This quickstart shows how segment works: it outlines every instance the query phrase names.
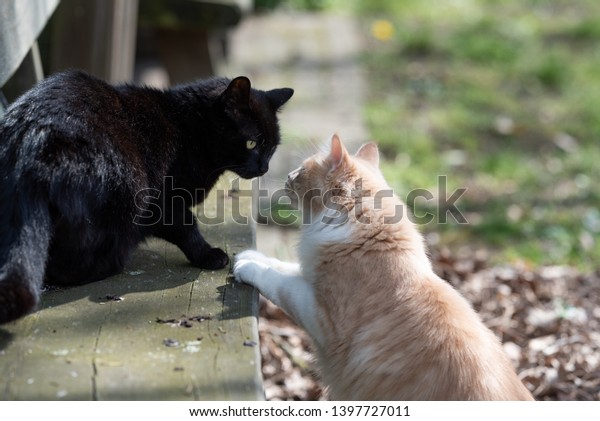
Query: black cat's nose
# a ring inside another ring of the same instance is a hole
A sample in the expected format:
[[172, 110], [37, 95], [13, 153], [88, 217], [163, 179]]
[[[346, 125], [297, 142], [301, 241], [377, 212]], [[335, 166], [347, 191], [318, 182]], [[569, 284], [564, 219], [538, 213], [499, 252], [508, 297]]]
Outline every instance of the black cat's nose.
[[260, 165], [260, 171], [263, 175], [264, 174], [268, 171], [269, 167], [269, 166], [268, 162], [262, 162]]

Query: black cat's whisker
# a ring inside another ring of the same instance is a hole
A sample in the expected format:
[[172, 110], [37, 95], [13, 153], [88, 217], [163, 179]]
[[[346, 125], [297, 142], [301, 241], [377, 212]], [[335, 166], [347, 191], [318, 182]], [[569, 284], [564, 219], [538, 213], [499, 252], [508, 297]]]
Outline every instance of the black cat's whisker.
[[314, 154], [315, 153], [322, 150], [324, 146], [325, 147], [329, 148], [330, 136], [328, 136], [321, 138], [311, 137], [307, 139], [306, 145], [311, 147], [313, 149], [309, 150], [309, 151]]
[[[210, 174], [209, 172], [209, 177], [213, 176], [215, 174], [219, 174], [219, 177], [225, 170], [230, 170], [235, 172], [235, 169], [238, 169], [242, 167], [238, 165], [226, 165], [213, 170]], [[252, 177], [251, 179], [258, 178], [256, 177]], [[262, 176], [263, 178], [266, 174]]]
[[237, 167], [236, 165], [226, 165], [215, 169], [209, 173], [207, 178], [210, 178], [217, 174], [220, 175], [226, 170], [228, 170], [233, 169]]
[[297, 149], [292, 152], [292, 155], [295, 161], [302, 162], [303, 158], [303, 157], [307, 156], [304, 151], [304, 148], [300, 149], [301, 148]]

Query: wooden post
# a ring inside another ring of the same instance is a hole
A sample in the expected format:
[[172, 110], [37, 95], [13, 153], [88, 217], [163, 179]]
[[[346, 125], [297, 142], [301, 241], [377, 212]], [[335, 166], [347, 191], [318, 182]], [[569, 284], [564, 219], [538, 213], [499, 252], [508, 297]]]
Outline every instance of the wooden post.
[[177, 84], [215, 75], [219, 64], [224, 58], [224, 34], [226, 30], [238, 24], [243, 15], [252, 9], [252, 0], [155, 0], [140, 2], [140, 27], [150, 31], [156, 39], [159, 57], [169, 76], [170, 84]]
[[6, 99], [9, 103], [14, 101], [19, 96], [25, 92], [44, 77], [39, 49], [37, 41], [35, 41], [16, 72], [1, 89]]
[[209, 35], [207, 29], [195, 28], [158, 28], [158, 41], [160, 54], [169, 75], [170, 83], [175, 84], [192, 81], [199, 78], [203, 78], [215, 75], [213, 64], [213, 58], [210, 50]]
[[59, 71], [69, 68], [80, 68], [112, 83], [130, 81], [133, 77], [138, 8], [138, 0], [63, 0], [53, 21], [52, 48], [50, 68], [51, 72]]

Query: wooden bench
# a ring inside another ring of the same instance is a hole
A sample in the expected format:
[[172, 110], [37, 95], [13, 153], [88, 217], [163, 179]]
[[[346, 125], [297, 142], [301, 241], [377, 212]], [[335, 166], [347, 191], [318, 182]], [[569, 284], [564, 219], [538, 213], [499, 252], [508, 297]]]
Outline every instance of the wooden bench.
[[227, 30], [238, 24], [245, 14], [249, 13], [253, 5], [253, 0], [155, 0], [153, 1], [140, 1], [139, 8], [138, 54], [148, 53], [157, 56], [169, 75], [170, 83], [175, 84], [214, 75], [220, 63], [227, 58]]
[[[161, 240], [151, 240], [139, 248], [122, 274], [94, 283], [66, 289], [52, 289], [44, 293], [40, 310], [16, 322], [0, 326], [0, 400], [251, 400], [264, 399], [257, 328], [258, 306], [258, 293], [250, 287], [231, 282], [230, 268], [216, 271], [205, 271], [192, 267], [177, 248]], [[218, 208], [224, 209], [225, 221], [218, 225], [202, 226], [203, 233], [209, 242], [226, 250], [230, 256], [254, 245], [254, 229], [252, 224], [239, 224], [230, 217], [232, 206], [238, 207], [242, 215], [249, 215], [252, 201], [249, 197], [236, 198], [230, 183], [233, 175], [223, 177], [207, 200], [205, 207], [209, 216], [217, 215]], [[249, 182], [241, 181], [242, 188], [250, 189]]]
[[[214, 75], [220, 61], [226, 59], [226, 31], [239, 23], [243, 16], [251, 11], [254, 0], [156, 0], [150, 1], [122, 0], [1, 0], [0, 5], [0, 86], [9, 102], [44, 77], [41, 63], [49, 74], [69, 68], [79, 68], [110, 82], [129, 82], [133, 79], [136, 55], [148, 49], [148, 44], [157, 47], [150, 52], [157, 56], [169, 75], [172, 84]], [[142, 35], [150, 29], [156, 37], [148, 42]]]
[[[217, 271], [205, 271], [192, 267], [177, 248], [166, 242], [152, 239], [140, 247], [122, 274], [102, 281], [67, 289], [50, 289], [44, 293], [39, 310], [15, 322], [0, 326], [0, 400], [264, 400], [258, 339], [258, 293], [252, 288], [231, 282], [230, 267]], [[198, 215], [223, 215], [224, 219], [218, 223], [200, 226], [209, 243], [224, 249], [231, 257], [240, 250], [253, 247], [255, 242], [252, 217], [243, 225], [231, 215], [251, 216], [252, 198], [236, 196], [237, 188], [251, 190], [250, 182], [242, 180], [239, 187], [232, 188], [233, 174], [226, 174], [211, 193]], [[37, 21], [25, 19], [18, 24], [36, 26], [24, 54], [10, 54], [11, 66], [0, 68], [0, 89], [21, 64], [50, 15], [52, 11]], [[9, 3], [26, 3], [21, 0], [0, 3], [0, 15], [10, 12]], [[0, 44], [0, 63], [8, 63], [9, 53]], [[58, 3], [53, 0], [29, 0], [38, 3]], [[0, 36], [4, 37], [4, 28], [9, 28], [3, 24], [0, 28]]]

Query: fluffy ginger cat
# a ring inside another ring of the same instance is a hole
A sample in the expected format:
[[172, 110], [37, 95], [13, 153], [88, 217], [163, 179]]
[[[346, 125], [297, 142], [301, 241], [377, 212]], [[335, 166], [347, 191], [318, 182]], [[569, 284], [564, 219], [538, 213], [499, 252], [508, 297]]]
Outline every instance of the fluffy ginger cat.
[[304, 215], [299, 251], [300, 264], [282, 262], [251, 250], [238, 254], [234, 268], [235, 280], [252, 285], [289, 315], [310, 334], [315, 344], [318, 365], [330, 399], [340, 400], [533, 400], [532, 396], [517, 376], [498, 339], [483, 323], [467, 301], [449, 284], [434, 274], [421, 235], [407, 216], [406, 206], [393, 194], [378, 168], [379, 158], [377, 146], [372, 143], [364, 144], [354, 156], [349, 155], [338, 136], [334, 134], [329, 153], [320, 153], [306, 160], [300, 168], [289, 174], [286, 188]]

